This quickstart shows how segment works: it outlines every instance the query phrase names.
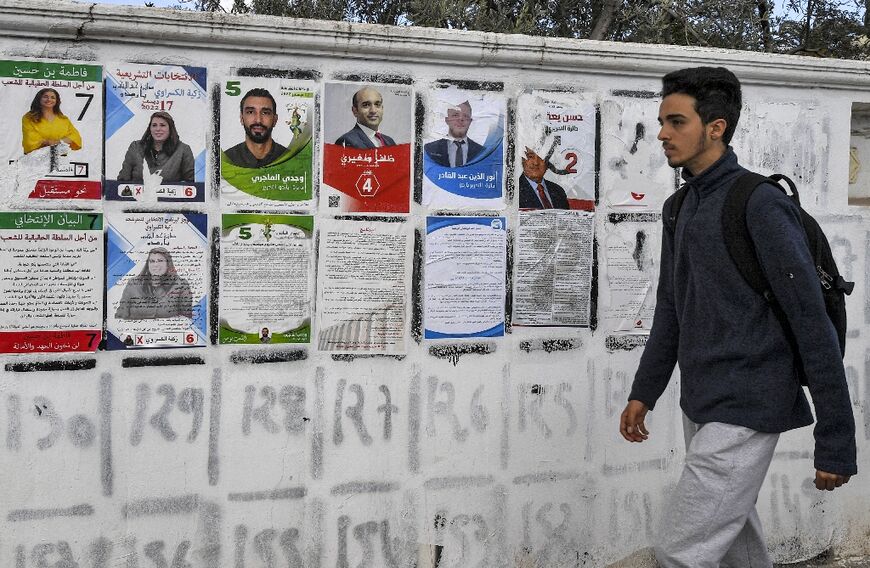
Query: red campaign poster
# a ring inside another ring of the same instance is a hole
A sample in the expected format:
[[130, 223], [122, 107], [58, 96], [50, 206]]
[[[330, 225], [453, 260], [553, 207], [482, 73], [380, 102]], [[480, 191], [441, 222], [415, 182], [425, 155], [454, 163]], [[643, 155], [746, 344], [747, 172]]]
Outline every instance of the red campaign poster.
[[410, 160], [411, 144], [404, 144], [380, 148], [362, 150], [325, 143], [323, 152], [324, 166], [324, 183], [342, 193], [341, 210], [347, 212], [374, 212], [405, 213], [409, 211]]
[[413, 100], [411, 89], [407, 86], [360, 83], [327, 83], [324, 90], [321, 211], [329, 213], [409, 213], [410, 203]]

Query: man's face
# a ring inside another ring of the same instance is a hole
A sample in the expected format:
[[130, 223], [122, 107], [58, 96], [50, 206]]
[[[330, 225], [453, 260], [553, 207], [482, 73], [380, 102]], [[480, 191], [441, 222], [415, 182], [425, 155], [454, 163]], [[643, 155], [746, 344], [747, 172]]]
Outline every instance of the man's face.
[[448, 126], [448, 130], [451, 137], [459, 139], [465, 137], [472, 121], [472, 110], [470, 104], [464, 103], [448, 109], [445, 121]]
[[725, 123], [721, 118], [704, 125], [695, 108], [696, 98], [682, 93], [673, 93], [663, 99], [659, 111], [659, 122], [661, 126], [658, 138], [662, 144], [669, 166], [686, 168], [694, 175], [701, 173], [718, 159], [724, 146], [721, 142], [721, 136]]
[[376, 131], [383, 118], [383, 100], [381, 95], [378, 91], [369, 88], [365, 88], [357, 92], [356, 97], [356, 105], [352, 107], [352, 112], [357, 121], [362, 125]]
[[545, 161], [533, 151], [527, 147], [525, 150], [525, 156], [521, 160], [524, 175], [533, 181], [538, 182], [542, 180], [547, 169]]
[[254, 142], [259, 144], [270, 140], [272, 131], [277, 122], [277, 115], [269, 98], [256, 96], [251, 96], [246, 98], [243, 104], [241, 116], [241, 123], [245, 131], [247, 138]]

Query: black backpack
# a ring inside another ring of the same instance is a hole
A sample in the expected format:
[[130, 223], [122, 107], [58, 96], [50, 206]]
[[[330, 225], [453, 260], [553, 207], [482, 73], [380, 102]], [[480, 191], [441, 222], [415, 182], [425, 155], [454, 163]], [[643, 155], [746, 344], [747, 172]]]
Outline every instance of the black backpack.
[[[845, 295], [851, 294], [855, 284], [845, 280], [840, 274], [827, 239], [817, 221], [801, 207], [797, 188], [791, 179], [778, 173], [768, 177], [750, 171], [740, 176], [729, 190], [722, 212], [722, 228], [727, 250], [742, 276], [753, 289], [764, 297], [782, 326], [793, 353], [800, 383], [806, 385], [807, 379], [795, 336], [781, 307], [774, 296], [757, 258], [746, 222], [746, 206], [753, 191], [761, 184], [772, 183], [794, 200], [800, 211], [801, 221], [809, 243], [809, 248], [818, 275], [827, 314], [834, 326], [839, 340], [841, 356], [845, 354], [846, 318]], [[671, 225], [676, 228], [676, 220], [688, 189], [685, 185], [676, 192], [668, 216]], [[782, 179], [788, 184], [791, 195], [779, 184]]]

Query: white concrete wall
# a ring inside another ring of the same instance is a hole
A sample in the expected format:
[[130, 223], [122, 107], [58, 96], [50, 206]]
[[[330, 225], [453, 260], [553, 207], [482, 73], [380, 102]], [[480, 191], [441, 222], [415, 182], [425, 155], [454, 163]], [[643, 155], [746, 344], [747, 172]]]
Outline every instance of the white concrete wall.
[[[336, 360], [310, 346], [299, 360], [271, 363], [237, 361], [263, 352], [217, 345], [195, 350], [136, 353], [144, 357], [199, 356], [201, 364], [125, 368], [126, 354], [113, 352], [58, 357], [0, 356], [0, 565], [18, 568], [57, 567], [397, 567], [414, 566], [421, 550], [442, 545], [442, 567], [603, 566], [633, 555], [638, 566], [651, 566], [644, 556], [681, 467], [683, 448], [675, 379], [649, 420], [652, 436], [644, 445], [627, 445], [616, 427], [643, 346], [618, 340], [601, 324], [598, 329], [514, 328], [506, 337], [484, 342], [456, 342], [458, 359], [439, 358], [429, 342], [412, 342], [407, 357]], [[822, 219], [846, 277], [859, 282], [849, 301], [850, 321], [846, 362], [856, 417], [860, 474], [845, 489], [827, 495], [812, 488], [812, 428], [784, 434], [758, 503], [775, 559], [794, 562], [832, 547], [846, 553], [867, 553], [870, 530], [870, 349], [865, 338], [870, 331], [870, 210], [847, 206], [851, 102], [870, 102], [867, 64], [705, 50], [194, 13], [92, 5], [1, 0], [0, 57], [67, 60], [109, 65], [116, 62], [169, 63], [207, 67], [212, 85], [241, 67], [313, 72], [317, 79], [403, 80], [422, 92], [440, 79], [498, 83], [511, 101], [532, 88], [575, 92], [599, 104], [657, 104], [637, 95], [658, 90], [662, 73], [685, 66], [726, 64], [744, 81], [746, 108], [734, 146], [746, 164], [764, 171], [780, 171], [800, 179], [804, 203]], [[627, 147], [602, 112], [600, 195], [621, 179], [612, 165]], [[202, 423], [167, 396], [187, 389], [203, 397]], [[220, 216], [213, 176], [206, 210], [214, 227]], [[606, 311], [607, 273], [598, 272], [599, 316]], [[601, 237], [611, 212], [602, 198], [595, 228]], [[413, 203], [409, 222], [422, 231], [426, 210]], [[268, 391], [295, 396], [295, 403], [267, 405]], [[39, 370], [59, 360], [61, 366], [83, 361], [84, 370]], [[664, 194], [674, 189], [667, 182], [647, 189]], [[516, 203], [506, 210], [511, 228], [516, 224]], [[279, 426], [273, 434], [264, 425], [268, 416]], [[648, 222], [652, 239], [658, 239], [658, 224]], [[105, 203], [104, 211], [118, 211], [123, 205]]]

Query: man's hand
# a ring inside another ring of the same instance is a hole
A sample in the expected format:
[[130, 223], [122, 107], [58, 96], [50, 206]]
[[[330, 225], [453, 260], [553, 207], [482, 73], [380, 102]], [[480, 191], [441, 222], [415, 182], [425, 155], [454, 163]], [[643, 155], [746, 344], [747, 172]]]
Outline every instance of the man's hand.
[[645, 417], [648, 411], [648, 407], [642, 402], [635, 400], [630, 400], [621, 415], [620, 422], [620, 432], [627, 441], [634, 442], [641, 442], [647, 439], [649, 434], [644, 423]]
[[850, 476], [830, 473], [816, 469], [815, 485], [818, 490], [824, 490], [831, 491], [849, 482]]

